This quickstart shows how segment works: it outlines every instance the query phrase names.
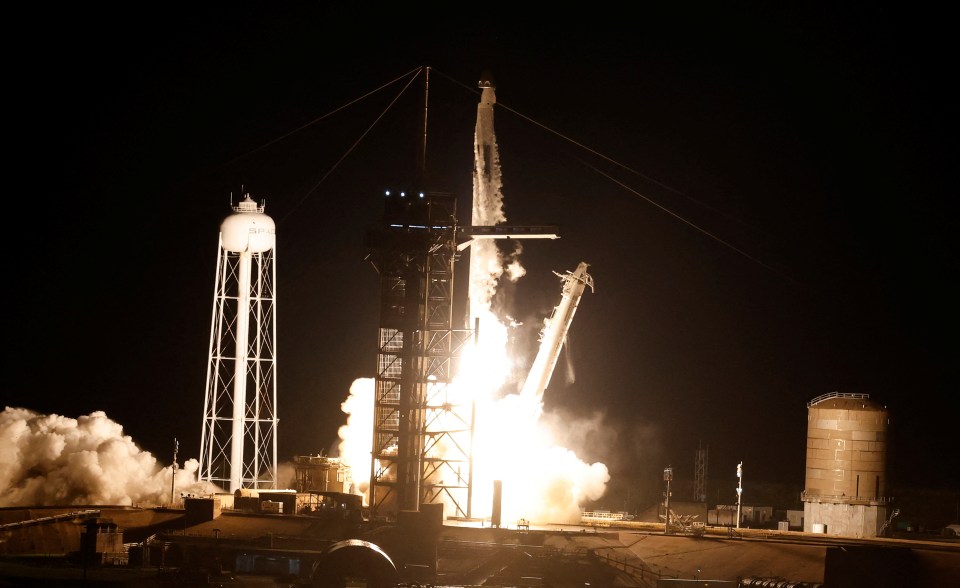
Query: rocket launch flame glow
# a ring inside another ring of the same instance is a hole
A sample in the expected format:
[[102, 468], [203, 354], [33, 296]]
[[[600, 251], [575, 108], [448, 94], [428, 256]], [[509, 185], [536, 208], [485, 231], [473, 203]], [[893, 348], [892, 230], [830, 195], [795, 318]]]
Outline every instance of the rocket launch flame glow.
[[[510, 326], [498, 317], [492, 303], [500, 278], [519, 279], [525, 272], [519, 261], [521, 251], [518, 240], [512, 253], [504, 255], [493, 240], [475, 239], [470, 246], [469, 310], [471, 326], [479, 320], [479, 336], [476, 347], [468, 350], [454, 383], [459, 392], [471, 395], [476, 403], [476, 422], [473, 453], [474, 472], [473, 516], [483, 518], [491, 515], [494, 479], [503, 483], [502, 519], [508, 521], [523, 518], [533, 522], [573, 523], [579, 521], [581, 503], [602, 497], [609, 479], [607, 467], [601, 463], [586, 464], [571, 450], [558, 445], [548, 425], [540, 418], [543, 410], [541, 394], [519, 394], [508, 389], [517, 384], [508, 380], [514, 363], [506, 351]], [[474, 226], [489, 226], [504, 222], [500, 161], [493, 126], [494, 88], [484, 85], [478, 111], [476, 130], [472, 222]], [[356, 379], [342, 408], [348, 416], [347, 424], [340, 428], [340, 457], [353, 465], [353, 471], [362, 477], [371, 454], [370, 433], [373, 421], [373, 378]], [[543, 342], [554, 346], [553, 356], [562, 342], [562, 338]], [[354, 477], [362, 492], [370, 481]]]

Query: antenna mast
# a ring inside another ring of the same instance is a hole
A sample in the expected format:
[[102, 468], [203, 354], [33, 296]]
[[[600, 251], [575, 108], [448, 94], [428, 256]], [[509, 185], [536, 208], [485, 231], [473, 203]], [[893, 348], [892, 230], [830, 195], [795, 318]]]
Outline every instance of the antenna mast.
[[418, 170], [421, 189], [425, 188], [424, 184], [426, 179], [426, 156], [427, 142], [428, 120], [429, 88], [429, 77], [430, 67], [425, 67], [424, 99], [423, 103], [422, 126], [422, 135], [419, 153], [418, 154]]
[[174, 446], [173, 461], [172, 470], [171, 493], [171, 506], [175, 504], [175, 498], [174, 500], [175, 490], [175, 480], [178, 469], [178, 461], [177, 463], [179, 445], [178, 440], [174, 437], [175, 448]]

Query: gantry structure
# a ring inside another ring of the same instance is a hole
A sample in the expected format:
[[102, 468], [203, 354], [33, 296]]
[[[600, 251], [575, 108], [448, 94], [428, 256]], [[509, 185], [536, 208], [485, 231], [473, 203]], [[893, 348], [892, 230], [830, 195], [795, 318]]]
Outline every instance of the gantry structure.
[[364, 260], [372, 264], [380, 276], [380, 301], [376, 373], [374, 380], [374, 410], [369, 503], [373, 515], [394, 518], [400, 510], [418, 511], [420, 504], [442, 502], [449, 508], [446, 517], [472, 519], [474, 403], [467, 390], [454, 384], [465, 349], [479, 335], [476, 325], [453, 328], [455, 263], [461, 251], [474, 239], [558, 238], [555, 226], [457, 226], [456, 198], [450, 193], [389, 191], [385, 195], [384, 220], [366, 233]]
[[365, 259], [373, 264], [380, 277], [380, 316], [375, 380], [373, 438], [369, 499], [372, 513], [390, 518], [400, 510], [419, 510], [420, 503], [443, 502], [451, 506], [453, 516], [470, 517], [474, 408], [469, 399], [458, 396], [452, 384], [464, 347], [475, 334], [471, 329], [453, 329], [454, 266], [457, 256], [456, 199], [449, 193], [387, 192], [383, 222], [367, 232]]

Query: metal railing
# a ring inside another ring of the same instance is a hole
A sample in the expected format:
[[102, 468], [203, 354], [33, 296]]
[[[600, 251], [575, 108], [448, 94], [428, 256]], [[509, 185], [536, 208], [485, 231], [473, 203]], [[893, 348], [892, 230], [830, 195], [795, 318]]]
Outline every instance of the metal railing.
[[800, 495], [801, 501], [836, 503], [850, 503], [889, 504], [894, 501], [894, 497], [870, 497], [858, 496], [836, 495], [812, 494], [808, 494], [806, 490], [802, 490]]
[[869, 394], [857, 393], [841, 393], [836, 391], [830, 393], [824, 394], [815, 398], [807, 403], [808, 408], [824, 400], [831, 398], [867, 399], [869, 399]]

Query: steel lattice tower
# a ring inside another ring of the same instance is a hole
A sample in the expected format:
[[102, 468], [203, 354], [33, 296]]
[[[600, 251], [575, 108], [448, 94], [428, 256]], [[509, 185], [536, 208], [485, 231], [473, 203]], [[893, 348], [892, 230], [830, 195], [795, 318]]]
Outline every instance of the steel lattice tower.
[[454, 265], [457, 254], [456, 200], [452, 195], [440, 193], [419, 194], [388, 193], [383, 224], [367, 233], [366, 256], [380, 274], [381, 306], [374, 399], [373, 443], [369, 499], [373, 513], [383, 516], [395, 516], [399, 510], [418, 510], [421, 503], [442, 502], [452, 507], [454, 516], [470, 516], [474, 406], [466, 399], [458, 396], [451, 385], [465, 343], [473, 336], [473, 331], [452, 329]]
[[694, 477], [694, 501], [706, 502], [706, 485], [708, 465], [708, 447], [698, 446], [695, 456]]
[[275, 273], [276, 238], [274, 221], [247, 195], [221, 224], [216, 272], [198, 478], [233, 491], [240, 488], [275, 489], [277, 484], [276, 337]]

